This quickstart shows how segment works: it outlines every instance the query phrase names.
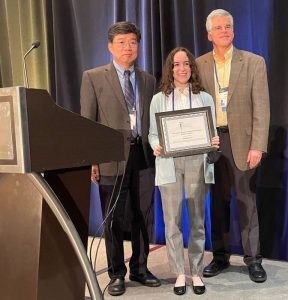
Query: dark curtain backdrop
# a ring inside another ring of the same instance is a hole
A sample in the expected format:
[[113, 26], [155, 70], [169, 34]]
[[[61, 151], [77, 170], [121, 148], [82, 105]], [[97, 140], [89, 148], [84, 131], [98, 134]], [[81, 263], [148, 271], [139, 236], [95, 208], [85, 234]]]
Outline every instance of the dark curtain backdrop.
[[[141, 28], [142, 36], [138, 65], [153, 74], [159, 79], [161, 75], [162, 64], [168, 52], [176, 46], [184, 46], [189, 48], [196, 57], [212, 49], [207, 39], [205, 20], [210, 11], [217, 8], [223, 8], [231, 12], [234, 17], [235, 41], [235, 46], [264, 56], [268, 67], [271, 107], [271, 120], [269, 144], [269, 151], [259, 170], [258, 191], [258, 203], [261, 234], [262, 253], [265, 257], [288, 260], [288, 228], [287, 163], [287, 122], [288, 98], [287, 94], [288, 84], [288, 34], [288, 5], [286, 0], [224, 0], [220, 1], [212, 0], [87, 0], [47, 0], [47, 6], [50, 55], [50, 69], [54, 71], [51, 78], [52, 93], [59, 105], [75, 112], [79, 112], [79, 94], [82, 72], [86, 69], [95, 67], [110, 62], [111, 58], [107, 50], [107, 31], [110, 25], [116, 21], [128, 20], [134, 22]], [[232, 200], [232, 237], [231, 244], [235, 253], [241, 253], [241, 244], [235, 204]], [[155, 230], [157, 243], [163, 241], [163, 229], [161, 215], [161, 202], [157, 193], [155, 208], [156, 223]], [[209, 248], [209, 209], [207, 209], [207, 231], [208, 235], [207, 248]], [[99, 215], [99, 204], [94, 203], [93, 207]], [[206, 203], [209, 205], [209, 196]]]

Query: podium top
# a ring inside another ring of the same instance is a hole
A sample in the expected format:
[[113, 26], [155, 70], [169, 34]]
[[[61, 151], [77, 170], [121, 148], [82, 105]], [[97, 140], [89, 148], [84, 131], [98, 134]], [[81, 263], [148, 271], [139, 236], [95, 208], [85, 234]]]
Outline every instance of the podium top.
[[67, 110], [57, 105], [47, 91], [38, 89], [27, 89], [23, 87], [0, 88], [0, 172], [11, 173], [18, 173], [41, 172], [49, 170], [88, 166], [93, 164], [114, 161], [120, 161], [124, 160], [124, 145], [122, 133], [103, 125], [99, 124]]

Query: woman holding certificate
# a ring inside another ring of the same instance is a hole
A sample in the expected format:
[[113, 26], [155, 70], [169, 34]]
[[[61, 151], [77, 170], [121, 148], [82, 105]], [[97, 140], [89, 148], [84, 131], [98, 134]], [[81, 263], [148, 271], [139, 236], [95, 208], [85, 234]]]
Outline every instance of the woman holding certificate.
[[[185, 190], [185, 195], [189, 218], [190, 233], [189, 236], [188, 255], [190, 268], [192, 276], [192, 286], [195, 294], [203, 294], [205, 291], [205, 286], [201, 278], [205, 245], [205, 229], [204, 225], [205, 209], [205, 201], [208, 188], [208, 184], [213, 183], [214, 179], [214, 168], [213, 164], [208, 164], [206, 158], [206, 154], [200, 154], [172, 157], [163, 157], [163, 148], [160, 144], [155, 113], [183, 110], [210, 106], [214, 123], [215, 115], [214, 103], [212, 97], [204, 91], [201, 85], [198, 71], [196, 65], [194, 56], [185, 48], [176, 48], [170, 52], [164, 64], [160, 88], [160, 92], [153, 97], [150, 108], [150, 122], [149, 141], [156, 157], [156, 174], [155, 183], [159, 187], [161, 195], [165, 226], [165, 233], [167, 252], [169, 262], [171, 270], [177, 277], [174, 288], [175, 295], [183, 295], [186, 291], [186, 279], [184, 267], [184, 253], [183, 238], [181, 229], [182, 225], [182, 214], [183, 190]], [[219, 137], [217, 136], [208, 141], [215, 149], [219, 148]]]

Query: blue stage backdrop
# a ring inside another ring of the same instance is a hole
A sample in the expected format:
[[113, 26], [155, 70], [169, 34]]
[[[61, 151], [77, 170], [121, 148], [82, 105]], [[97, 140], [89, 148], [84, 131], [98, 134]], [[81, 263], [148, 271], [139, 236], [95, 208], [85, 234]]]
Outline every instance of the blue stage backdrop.
[[[269, 152], [259, 171], [257, 198], [259, 211], [261, 247], [261, 251], [265, 257], [288, 260], [287, 158], [288, 89], [288, 38], [287, 34], [288, 22], [288, 0], [243, 0], [239, 1], [225, 0], [108, 0], [68, 0], [64, 1], [52, 0], [51, 17], [51, 32], [50, 51], [54, 54], [55, 84], [54, 93], [58, 104], [79, 113], [79, 94], [82, 72], [87, 69], [102, 65], [111, 61], [107, 48], [107, 31], [110, 25], [116, 21], [128, 20], [137, 23], [142, 32], [142, 37], [138, 65], [153, 74], [159, 79], [161, 75], [162, 64], [168, 52], [176, 46], [183, 46], [189, 48], [196, 57], [212, 49], [207, 39], [205, 24], [206, 17], [213, 9], [223, 8], [231, 12], [234, 17], [235, 46], [264, 56], [268, 67], [271, 108], [271, 120], [269, 144]], [[161, 203], [158, 191], [156, 191], [155, 202], [155, 234], [156, 242], [164, 243], [164, 232]], [[236, 253], [242, 253], [237, 214], [234, 201], [232, 201], [231, 232], [231, 245]], [[92, 185], [92, 191], [93, 199], [91, 209], [91, 233], [95, 232], [102, 219], [100, 207], [97, 198], [97, 186]], [[206, 247], [210, 249], [209, 195], [207, 199], [206, 219], [207, 239]], [[184, 206], [184, 220], [185, 244], [187, 241], [187, 220]]]

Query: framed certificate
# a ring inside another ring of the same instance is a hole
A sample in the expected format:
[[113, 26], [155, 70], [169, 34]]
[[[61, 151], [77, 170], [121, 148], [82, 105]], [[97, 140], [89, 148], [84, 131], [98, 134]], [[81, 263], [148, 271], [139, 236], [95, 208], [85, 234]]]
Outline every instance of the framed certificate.
[[204, 107], [189, 109], [158, 113], [155, 114], [156, 118], [159, 140], [160, 144], [163, 148], [162, 157], [173, 157], [186, 156], [195, 154], [206, 153], [215, 150], [215, 147], [212, 147], [211, 140], [215, 133], [211, 111], [211, 106]]

